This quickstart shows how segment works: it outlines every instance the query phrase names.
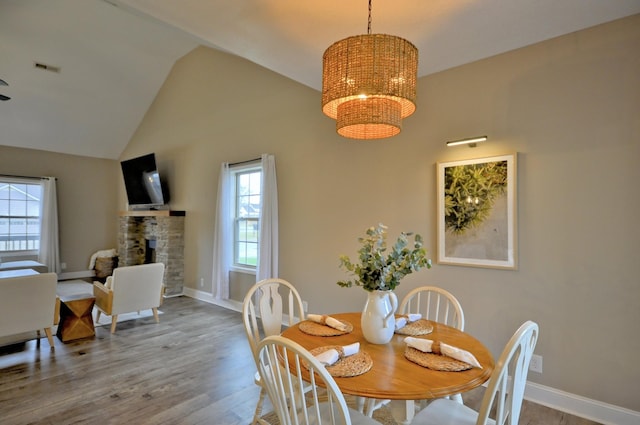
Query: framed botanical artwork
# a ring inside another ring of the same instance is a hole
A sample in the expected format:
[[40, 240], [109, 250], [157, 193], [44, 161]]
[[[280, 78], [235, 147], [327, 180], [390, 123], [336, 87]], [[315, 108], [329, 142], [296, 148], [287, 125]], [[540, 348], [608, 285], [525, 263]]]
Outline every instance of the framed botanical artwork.
[[437, 262], [440, 264], [507, 269], [517, 269], [517, 181], [517, 153], [498, 156], [437, 163]]

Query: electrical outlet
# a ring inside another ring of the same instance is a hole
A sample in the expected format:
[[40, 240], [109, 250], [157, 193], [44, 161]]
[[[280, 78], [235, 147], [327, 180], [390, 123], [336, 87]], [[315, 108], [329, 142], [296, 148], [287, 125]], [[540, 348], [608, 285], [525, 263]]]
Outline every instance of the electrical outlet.
[[303, 301], [302, 303], [303, 305], [303, 309], [306, 314], [308, 311], [308, 303], [307, 301]]
[[543, 361], [543, 360], [542, 356], [534, 354], [531, 359], [529, 367], [529, 370], [534, 372], [541, 373], [542, 373]]
[[63, 262], [63, 263], [60, 264], [61, 270], [66, 270], [67, 266], [67, 264]]
[[200, 280], [200, 288], [203, 288], [204, 284], [204, 278], [201, 277]]

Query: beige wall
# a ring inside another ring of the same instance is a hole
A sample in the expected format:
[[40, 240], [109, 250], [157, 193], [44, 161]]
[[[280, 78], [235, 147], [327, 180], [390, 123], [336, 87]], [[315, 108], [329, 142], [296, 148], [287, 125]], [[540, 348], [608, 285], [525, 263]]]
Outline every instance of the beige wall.
[[57, 185], [60, 245], [60, 260], [67, 265], [65, 272], [87, 272], [91, 255], [98, 250], [117, 248], [117, 204], [118, 194], [117, 183], [120, 176], [119, 165], [117, 161], [54, 153], [49, 152], [0, 146], [0, 174], [28, 176], [57, 176]]
[[[408, 277], [397, 290], [400, 297], [416, 286], [435, 283], [453, 292], [462, 302], [469, 330], [498, 354], [515, 329], [528, 318], [540, 323], [541, 335], [536, 352], [544, 357], [544, 374], [530, 373], [531, 381], [640, 412], [638, 393], [640, 340], [636, 328], [640, 322], [638, 268], [640, 194], [636, 183], [640, 180], [640, 15], [625, 19], [419, 79], [418, 111], [405, 121], [403, 133], [395, 139], [365, 142], [344, 140], [335, 134], [333, 121], [321, 115], [319, 93], [234, 56], [200, 47], [177, 63], [122, 158], [154, 151], [169, 175], [174, 209], [186, 210], [186, 286], [211, 293], [212, 243], [219, 163], [247, 160], [268, 152], [276, 155], [280, 214], [280, 277], [293, 281], [313, 313], [362, 309], [366, 295], [359, 289], [341, 289], [334, 282], [346, 276], [338, 267], [339, 254], [355, 255], [357, 240], [366, 227], [382, 222], [390, 227], [392, 237], [402, 230], [422, 233], [431, 254], [435, 256], [435, 162], [519, 152], [519, 270], [511, 271], [438, 265]], [[490, 141], [473, 149], [466, 147], [446, 148], [444, 141], [487, 133]], [[429, 52], [421, 52], [422, 60], [429, 60]]]

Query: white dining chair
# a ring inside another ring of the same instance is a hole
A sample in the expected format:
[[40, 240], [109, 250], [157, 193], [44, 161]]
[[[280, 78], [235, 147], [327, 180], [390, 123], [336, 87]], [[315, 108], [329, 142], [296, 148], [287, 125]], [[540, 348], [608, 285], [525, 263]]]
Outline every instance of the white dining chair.
[[[258, 347], [258, 369], [277, 416], [281, 425], [374, 425], [380, 423], [360, 412], [347, 406], [344, 396], [337, 385], [334, 379], [322, 364], [307, 350], [296, 342], [281, 336], [270, 336], [261, 341]], [[302, 378], [302, 374], [305, 369], [309, 371], [310, 388], [305, 397], [300, 397], [295, 389], [307, 384]], [[280, 365], [285, 369], [294, 372], [287, 374], [277, 373]]]
[[[518, 425], [529, 365], [538, 338], [539, 328], [535, 322], [527, 321], [521, 325], [508, 342], [503, 351], [490, 378], [478, 412], [464, 405], [451, 400], [439, 399], [432, 402], [414, 417], [412, 425], [485, 425], [489, 424], [508, 425]], [[492, 420], [489, 416], [495, 406], [495, 416]]]
[[[293, 285], [284, 279], [270, 278], [261, 281], [252, 286], [245, 296], [243, 303], [243, 321], [249, 345], [257, 367], [258, 362], [257, 355], [258, 343], [267, 336], [280, 335], [283, 324], [293, 325], [305, 319], [305, 315], [301, 297]], [[261, 388], [254, 414], [252, 425], [259, 424], [270, 425], [260, 419], [266, 392], [258, 372], [256, 370], [253, 381]]]
[[454, 295], [447, 290], [434, 286], [423, 286], [414, 289], [407, 294], [401, 302], [398, 311], [401, 314], [416, 313], [421, 313], [423, 318], [450, 326], [462, 331], [464, 330], [464, 314], [460, 303]]
[[[464, 314], [460, 303], [454, 295], [447, 290], [434, 286], [421, 286], [410, 291], [402, 300], [397, 311], [399, 314], [420, 313], [424, 319], [442, 323], [462, 331], [464, 330]], [[389, 402], [389, 400], [382, 400], [366, 399], [364, 409], [368, 416], [371, 416], [373, 412]], [[406, 401], [405, 409], [410, 410], [415, 409], [415, 402], [411, 401]], [[464, 402], [460, 394], [456, 394], [449, 397], [460, 403]], [[420, 408], [426, 407], [426, 400], [420, 400]], [[408, 412], [407, 417], [412, 417], [414, 412]]]
[[[398, 310], [401, 314], [416, 313], [420, 313], [425, 319], [444, 324], [455, 328], [464, 332], [464, 314], [460, 303], [456, 297], [450, 292], [442, 288], [434, 286], [423, 286], [414, 289], [407, 294], [401, 302]], [[460, 403], [464, 403], [461, 394], [456, 394], [448, 397]], [[427, 402], [421, 401], [421, 407], [425, 406]]]

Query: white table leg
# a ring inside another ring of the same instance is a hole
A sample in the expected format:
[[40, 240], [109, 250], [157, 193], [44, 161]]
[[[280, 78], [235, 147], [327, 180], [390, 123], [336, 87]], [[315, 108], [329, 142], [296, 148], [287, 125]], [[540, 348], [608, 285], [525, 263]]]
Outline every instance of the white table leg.
[[412, 421], [415, 414], [415, 404], [413, 400], [392, 400], [390, 403], [391, 414], [398, 424], [409, 425]]

